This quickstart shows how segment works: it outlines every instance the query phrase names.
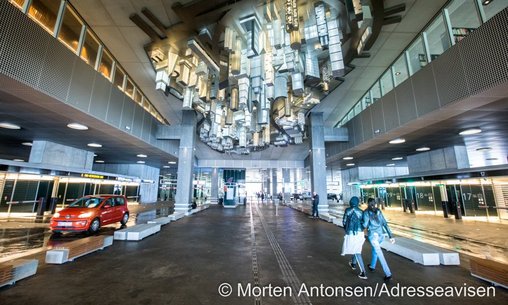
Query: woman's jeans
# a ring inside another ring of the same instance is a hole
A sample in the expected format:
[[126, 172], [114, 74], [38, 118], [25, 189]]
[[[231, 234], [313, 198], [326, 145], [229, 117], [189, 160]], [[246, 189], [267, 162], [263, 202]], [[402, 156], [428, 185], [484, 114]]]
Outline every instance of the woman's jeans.
[[375, 268], [378, 258], [386, 276], [391, 276], [391, 272], [384, 256], [381, 248], [380, 245], [383, 241], [384, 240], [384, 236], [377, 233], [373, 233], [372, 235], [369, 235], [369, 242], [371, 243], [372, 253], [372, 259], [370, 265], [371, 268]]

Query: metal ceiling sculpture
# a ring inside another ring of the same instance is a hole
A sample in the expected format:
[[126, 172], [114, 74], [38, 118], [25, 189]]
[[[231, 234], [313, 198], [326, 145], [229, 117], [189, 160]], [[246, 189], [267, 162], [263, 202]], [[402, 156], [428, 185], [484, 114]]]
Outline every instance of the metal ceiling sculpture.
[[[305, 114], [326, 95], [343, 81], [342, 77], [352, 69], [346, 63], [362, 53], [361, 47], [370, 34], [369, 6], [363, 7], [363, 15], [359, 14], [362, 8], [358, 1], [343, 3], [339, 1], [300, 1], [296, 0], [254, 1], [202, 1], [186, 5], [177, 4], [171, 8], [182, 21], [159, 34], [135, 14], [131, 19], [153, 38], [153, 42], [145, 47], [156, 70], [156, 88], [183, 99], [183, 109], [194, 109], [202, 115], [198, 128], [200, 139], [216, 151], [245, 154], [266, 148], [270, 145], [283, 146], [302, 143], [306, 139]], [[162, 32], [161, 24], [151, 13], [144, 10], [144, 14]], [[358, 16], [362, 16], [362, 21], [358, 23]]]

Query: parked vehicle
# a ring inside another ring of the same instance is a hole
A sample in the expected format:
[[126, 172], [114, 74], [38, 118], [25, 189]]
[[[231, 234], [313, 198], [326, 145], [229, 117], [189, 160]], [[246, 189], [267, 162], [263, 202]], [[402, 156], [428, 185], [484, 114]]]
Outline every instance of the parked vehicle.
[[327, 195], [327, 199], [329, 200], [333, 200], [338, 201], [338, 196], [336, 194], [332, 193], [328, 193]]
[[302, 194], [302, 198], [305, 200], [312, 199], [312, 197], [313, 197], [311, 192], [305, 192]]
[[89, 195], [81, 198], [70, 204], [69, 206], [54, 214], [50, 222], [50, 228], [54, 233], [69, 232], [80, 232], [87, 231], [91, 233], [95, 233], [99, 230], [101, 226], [114, 223], [119, 221], [123, 226], [127, 223], [129, 216], [126, 197], [122, 195]]

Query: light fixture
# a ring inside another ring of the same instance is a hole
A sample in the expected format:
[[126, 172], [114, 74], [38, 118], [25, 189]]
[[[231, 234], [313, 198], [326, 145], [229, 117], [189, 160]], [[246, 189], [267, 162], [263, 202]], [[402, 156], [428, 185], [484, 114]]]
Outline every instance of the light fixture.
[[104, 163], [104, 161], [102, 160], [97, 160], [94, 162], [99, 163]]
[[6, 122], [0, 122], [0, 128], [10, 129], [14, 130], [18, 130], [22, 128], [18, 125]]
[[403, 159], [403, 157], [395, 157], [391, 159], [394, 161], [404, 160]]
[[136, 162], [139, 164], [145, 164], [145, 161], [140, 161], [142, 160]]
[[353, 166], [356, 164], [354, 163], [347, 163], [346, 166]]
[[485, 151], [493, 149], [490, 147], [479, 147], [481, 148], [477, 148], [476, 151]]
[[170, 168], [170, 166], [164, 165], [163, 168]]
[[67, 127], [72, 129], [79, 130], [88, 130], [88, 127], [82, 124], [78, 123], [70, 123], [66, 125], [68, 126]]
[[24, 162], [24, 160], [22, 159], [13, 159], [13, 161], [18, 162]]
[[459, 131], [459, 135], [463, 136], [468, 135], [472, 135], [477, 134], [482, 132], [483, 131], [479, 128], [472, 128], [464, 130], [460, 132]]
[[421, 148], [417, 148], [416, 151], [423, 152], [424, 151], [428, 151], [431, 149], [428, 147], [419, 147]]
[[20, 144], [23, 144], [21, 145], [28, 146], [32, 146], [33, 145], [32, 142], [24, 142]]
[[174, 161], [168, 161], [168, 164], [176, 164], [176, 162]]
[[374, 132], [376, 134], [378, 134], [382, 131], [380, 129], [376, 129]]
[[402, 138], [397, 138], [395, 139], [394, 139], [390, 141], [389, 140], [389, 144], [401, 144], [406, 142], [406, 140]]
[[499, 159], [495, 157], [494, 157], [492, 158], [486, 158], [487, 161], [494, 161]]
[[346, 157], [344, 157], [343, 160], [353, 160], [354, 158], [350, 156]]
[[493, 0], [483, 0], [482, 2], [482, 6], [483, 4], [485, 6], [490, 4]]
[[402, 72], [398, 71], [396, 73], [395, 71], [395, 76], [398, 76], [402, 74], [400, 73]]
[[102, 147], [102, 145], [97, 143], [88, 143], [87, 146], [91, 147], [98, 148]]
[[390, 167], [391, 166], [395, 166], [395, 164], [394, 163], [390, 163], [390, 164], [385, 165]]
[[142, 158], [147, 158], [147, 155], [143, 154], [138, 154], [137, 157]]

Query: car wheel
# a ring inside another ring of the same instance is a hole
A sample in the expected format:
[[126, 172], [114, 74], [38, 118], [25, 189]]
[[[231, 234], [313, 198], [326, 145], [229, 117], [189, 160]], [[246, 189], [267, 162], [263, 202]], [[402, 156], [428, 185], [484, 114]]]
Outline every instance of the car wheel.
[[89, 230], [89, 233], [93, 234], [98, 232], [100, 227], [100, 222], [99, 218], [94, 218], [91, 223], [88, 232]]
[[127, 222], [129, 218], [129, 213], [125, 213], [123, 216], [121, 221], [120, 221], [122, 225], [126, 225]]

